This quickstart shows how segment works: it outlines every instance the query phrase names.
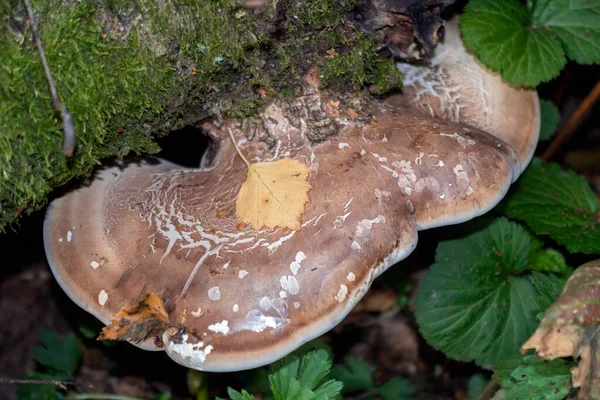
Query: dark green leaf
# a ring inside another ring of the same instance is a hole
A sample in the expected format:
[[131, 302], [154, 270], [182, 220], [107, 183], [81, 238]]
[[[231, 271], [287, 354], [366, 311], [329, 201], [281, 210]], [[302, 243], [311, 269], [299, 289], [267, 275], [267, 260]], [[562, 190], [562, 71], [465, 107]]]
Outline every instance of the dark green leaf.
[[343, 383], [342, 393], [348, 393], [367, 390], [373, 387], [372, 370], [370, 366], [365, 362], [354, 358], [349, 357], [345, 359], [344, 364], [338, 364], [333, 367], [330, 375], [335, 379]]
[[507, 199], [505, 209], [507, 216], [525, 221], [534, 232], [539, 235], [550, 235], [554, 240], [563, 245], [571, 252], [591, 254], [600, 252], [600, 206], [596, 197], [585, 180], [569, 170], [564, 170], [555, 163], [544, 164], [538, 159], [534, 159], [517, 183], [516, 191]]
[[559, 111], [555, 105], [551, 102], [547, 100], [540, 100], [541, 120], [541, 126], [540, 130], [539, 141], [546, 141], [550, 139], [555, 133], [558, 125], [560, 121], [560, 115]]
[[[56, 385], [46, 384], [19, 384], [17, 387], [17, 396], [18, 400], [57, 400], [61, 398], [57, 392], [57, 388]], [[26, 375], [25, 379], [42, 380], [56, 380], [69, 378], [61, 374], [54, 374], [34, 372]]]
[[303, 357], [301, 363], [297, 355], [291, 355], [276, 363], [274, 367], [275, 372], [269, 376], [270, 384], [275, 400], [327, 400], [333, 398], [342, 390], [342, 383], [332, 380], [323, 382], [329, 374], [331, 367], [331, 363], [326, 350], [311, 351]]
[[468, 382], [467, 387], [468, 396], [470, 400], [477, 400], [489, 381], [489, 377], [485, 376], [484, 374], [478, 373], [471, 376]]
[[379, 387], [378, 391], [382, 399], [383, 400], [410, 400], [414, 399], [415, 391], [408, 380], [395, 377], [386, 382]]
[[484, 228], [463, 238], [440, 243], [436, 255], [436, 262], [421, 281], [420, 289], [416, 297], [416, 316], [422, 334], [429, 343], [452, 358], [465, 361], [473, 360], [479, 365], [494, 364], [512, 354], [518, 353], [520, 346], [534, 330], [537, 324], [535, 316], [539, 309], [534, 301], [535, 289], [526, 279], [511, 275], [525, 270], [530, 244], [529, 234], [519, 225], [502, 218], [493, 221]]
[[546, 310], [558, 299], [563, 288], [566, 282], [566, 279], [562, 279], [552, 274], [547, 274], [534, 271], [532, 273], [533, 283], [539, 294], [534, 299], [540, 310], [538, 317], [541, 317]]
[[42, 365], [53, 370], [65, 373], [69, 375], [73, 375], [80, 360], [81, 354], [81, 347], [80, 343], [70, 331], [62, 340], [56, 331], [48, 330], [42, 330], [40, 340], [40, 344], [34, 348], [35, 360]]
[[529, 15], [526, 7], [516, 0], [471, 0], [465, 8], [465, 12], [461, 17], [461, 27], [462, 37], [465, 43], [485, 65], [495, 71], [501, 72], [503, 78], [517, 86], [525, 85], [534, 87], [557, 76], [566, 63], [566, 58], [560, 42], [548, 29], [530, 27]]
[[500, 383], [505, 391], [506, 399], [511, 400], [527, 399], [536, 400], [562, 400], [569, 392], [571, 387], [570, 380], [571, 376], [570, 371], [570, 365], [561, 359], [557, 359], [550, 361], [543, 361], [539, 357], [531, 355], [524, 356], [514, 356], [498, 364], [495, 369], [493, 379]]
[[579, 63], [588, 64], [600, 62], [600, 1], [596, 0], [537, 0], [531, 2], [532, 8], [531, 21], [534, 26], [540, 26], [548, 29], [557, 36], [562, 43], [568, 57]]

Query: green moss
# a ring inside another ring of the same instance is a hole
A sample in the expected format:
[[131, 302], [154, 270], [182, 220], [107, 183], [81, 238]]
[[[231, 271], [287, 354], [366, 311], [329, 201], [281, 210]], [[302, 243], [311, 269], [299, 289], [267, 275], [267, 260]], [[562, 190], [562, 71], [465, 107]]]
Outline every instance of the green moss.
[[[24, 207], [27, 212], [43, 207], [50, 190], [74, 178], [86, 176], [105, 158], [122, 156], [129, 153], [150, 153], [158, 151], [154, 138], [215, 112], [241, 118], [258, 114], [271, 97], [294, 97], [301, 87], [303, 74], [314, 65], [320, 65], [324, 86], [340, 90], [372, 84], [380, 94], [400, 85], [400, 75], [391, 61], [378, 59], [373, 41], [344, 22], [345, 15], [357, 0], [307, 0], [287, 3], [277, 12], [257, 12], [244, 9], [239, 0], [191, 0], [181, 3], [152, 0], [68, 0], [62, 7], [36, 0], [40, 32], [59, 94], [73, 117], [77, 132], [76, 153], [69, 159], [62, 154], [63, 133], [60, 118], [53, 108], [40, 60], [24, 21], [24, 12], [20, 0], [0, 0], [0, 16], [5, 26], [0, 44], [0, 232]], [[340, 53], [330, 61], [326, 57], [332, 47]], [[275, 17], [279, 28], [274, 33]]]
[[139, 44], [134, 33], [125, 43], [105, 38], [95, 17], [96, 9], [92, 4], [80, 3], [69, 7], [40, 9], [39, 29], [58, 92], [73, 117], [77, 134], [75, 155], [67, 159], [62, 153], [63, 136], [60, 118], [54, 110], [38, 53], [30, 41], [28, 32], [5, 37], [0, 43], [0, 111], [0, 229], [13, 220], [20, 208], [37, 209], [45, 203], [46, 197], [53, 187], [62, 184], [75, 177], [89, 175], [93, 167], [106, 157], [124, 155], [132, 151], [138, 153], [154, 152], [158, 149], [147, 133], [151, 124], [160, 124], [164, 101], [175, 78], [174, 72], [166, 61], [157, 59]]
[[354, 42], [343, 48], [345, 53], [337, 53], [325, 62], [321, 72], [323, 86], [338, 89], [343, 89], [345, 85], [359, 88], [365, 85], [374, 85], [370, 90], [378, 94], [382, 94], [402, 87], [402, 75], [395, 66], [393, 59], [385, 59], [378, 56], [375, 49], [374, 39], [362, 33], [355, 33]]

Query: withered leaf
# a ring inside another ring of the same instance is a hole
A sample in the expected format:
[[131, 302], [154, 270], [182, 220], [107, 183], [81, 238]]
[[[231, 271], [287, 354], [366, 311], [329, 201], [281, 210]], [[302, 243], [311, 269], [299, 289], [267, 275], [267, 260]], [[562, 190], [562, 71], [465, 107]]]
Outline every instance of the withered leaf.
[[160, 337], [169, 325], [169, 319], [162, 300], [157, 294], [146, 294], [139, 303], [130, 308], [124, 309], [115, 315], [111, 324], [103, 329], [98, 337], [98, 340], [120, 340], [138, 343], [152, 337]]
[[600, 399], [600, 333], [600, 260], [595, 260], [579, 267], [569, 279], [566, 284], [559, 299], [547, 310], [538, 328], [531, 337], [522, 347], [523, 352], [529, 349], [535, 349], [539, 356], [546, 359], [553, 359], [559, 357], [572, 357], [579, 359], [578, 366], [572, 370], [573, 387], [581, 387], [578, 397], [579, 400]]
[[304, 211], [305, 204], [308, 200], [308, 192], [312, 187], [307, 181], [310, 171], [302, 162], [289, 158], [285, 158], [274, 162], [266, 162], [251, 164], [248, 168], [247, 178], [241, 188], [236, 201], [236, 213], [238, 222], [249, 223], [256, 231], [263, 227], [272, 228], [278, 227], [296, 230], [301, 230], [301, 217]]

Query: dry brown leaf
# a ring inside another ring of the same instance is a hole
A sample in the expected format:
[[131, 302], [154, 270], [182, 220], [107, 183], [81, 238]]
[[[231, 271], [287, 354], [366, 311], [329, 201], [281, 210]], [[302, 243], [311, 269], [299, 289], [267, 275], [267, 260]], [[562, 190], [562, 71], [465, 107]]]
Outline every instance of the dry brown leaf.
[[531, 337], [522, 347], [522, 352], [534, 348], [539, 356], [546, 359], [553, 359], [559, 357], [570, 357], [579, 358], [578, 366], [572, 370], [573, 387], [580, 387], [578, 399], [583, 400], [600, 399], [600, 307], [600, 259], [580, 266], [568, 280], [559, 298], [546, 312], [538, 328]]
[[98, 337], [98, 340], [125, 340], [137, 343], [154, 336], [160, 337], [169, 324], [168, 315], [162, 300], [157, 294], [147, 294], [139, 303], [130, 308], [124, 309], [115, 315], [111, 324], [103, 329]]
[[301, 217], [304, 211], [304, 206], [308, 199], [308, 192], [312, 187], [307, 181], [310, 170], [302, 163], [293, 159], [285, 158], [277, 161], [251, 164], [248, 168], [247, 178], [241, 188], [236, 201], [236, 213], [238, 221], [250, 224], [256, 231], [263, 227], [272, 228], [278, 227], [296, 230], [301, 230]]

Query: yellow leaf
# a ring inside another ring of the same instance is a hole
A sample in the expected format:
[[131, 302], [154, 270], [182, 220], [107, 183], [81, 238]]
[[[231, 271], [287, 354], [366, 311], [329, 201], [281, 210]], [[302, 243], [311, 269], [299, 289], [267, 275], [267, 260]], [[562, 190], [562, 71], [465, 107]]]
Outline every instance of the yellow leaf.
[[236, 201], [236, 211], [238, 222], [249, 223], [256, 231], [263, 227], [272, 228], [278, 227], [296, 230], [301, 230], [301, 217], [304, 211], [304, 206], [308, 199], [308, 191], [313, 187], [306, 181], [310, 170], [302, 163], [293, 159], [286, 158], [273, 162], [256, 163], [249, 165], [246, 181], [242, 185]]

